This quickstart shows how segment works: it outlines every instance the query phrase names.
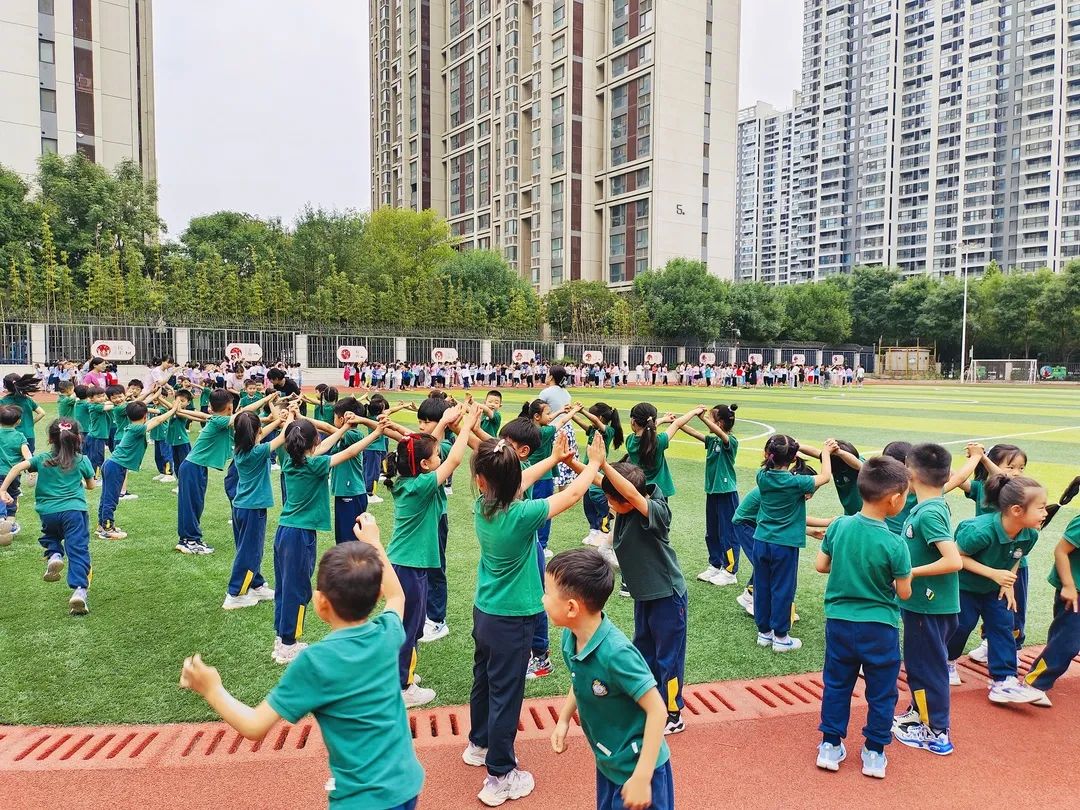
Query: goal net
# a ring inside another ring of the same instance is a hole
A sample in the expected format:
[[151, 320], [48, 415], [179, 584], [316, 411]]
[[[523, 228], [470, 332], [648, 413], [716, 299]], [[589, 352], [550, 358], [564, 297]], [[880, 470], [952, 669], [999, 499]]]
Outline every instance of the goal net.
[[1037, 359], [981, 359], [972, 361], [972, 365], [969, 370], [969, 379], [976, 382], [1021, 383], [1034, 383], [1037, 379]]

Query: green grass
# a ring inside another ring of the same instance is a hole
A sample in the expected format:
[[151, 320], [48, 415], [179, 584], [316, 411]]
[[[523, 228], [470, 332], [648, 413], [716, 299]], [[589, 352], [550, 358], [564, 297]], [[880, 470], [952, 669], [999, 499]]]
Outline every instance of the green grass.
[[[38, 526], [30, 488], [20, 506], [23, 531], [0, 555], [0, 723], [46, 724], [199, 721], [213, 717], [201, 699], [176, 687], [183, 657], [197, 650], [221, 669], [227, 687], [245, 701], [258, 702], [281, 675], [268, 656], [273, 642], [272, 605], [225, 613], [220, 608], [232, 559], [228, 508], [220, 473], [212, 473], [203, 524], [207, 541], [218, 549], [212, 557], [191, 557], [175, 553], [176, 497], [168, 486], [153, 481], [152, 448], [142, 471], [129, 484], [141, 499], [121, 504], [117, 520], [131, 535], [121, 542], [91, 541], [94, 575], [88, 618], [68, 617], [66, 584], [42, 582], [43, 561], [36, 541]], [[648, 399], [661, 410], [684, 411], [715, 396], [740, 403], [736, 435], [744, 439], [739, 457], [740, 489], [744, 494], [752, 485], [766, 426], [818, 445], [828, 437], [846, 438], [867, 454], [894, 439], [946, 441], [959, 454], [968, 438], [1010, 437], [1030, 454], [1029, 473], [1047, 485], [1052, 500], [1079, 470], [1080, 426], [1074, 390], [1045, 388], [884, 386], [855, 390], [803, 390], [713, 391], [672, 388], [574, 392], [587, 403], [601, 399], [619, 406], [625, 420], [633, 403]], [[801, 652], [781, 657], [755, 647], [753, 623], [734, 602], [738, 588], [718, 589], [693, 579], [705, 565], [702, 446], [682, 436], [668, 453], [677, 485], [672, 536], [690, 587], [687, 679], [699, 682], [816, 670], [822, 666], [824, 577], [813, 572], [814, 541], [802, 556], [796, 632], [806, 643]], [[467, 702], [471, 681], [471, 609], [477, 559], [467, 472], [460, 470], [450, 502], [449, 572], [451, 636], [433, 645], [421, 645], [418, 670], [446, 705]], [[1065, 509], [1033, 554], [1028, 642], [1044, 642], [1053, 593], [1046, 581], [1055, 541], [1076, 510]], [[578, 547], [587, 527], [581, 508], [555, 519], [550, 542], [555, 551]], [[560, 660], [554, 676], [528, 684], [527, 697], [565, 692], [569, 685]], [[632, 630], [631, 602], [613, 595], [608, 615], [629, 634]], [[841, 511], [831, 486], [812, 499], [811, 513], [825, 517]], [[505, 392], [505, 414], [510, 419], [529, 395], [524, 389]], [[973, 515], [972, 503], [956, 496], [950, 497], [955, 521]], [[388, 540], [393, 504], [372, 506]], [[311, 612], [305, 639], [315, 641], [328, 630]], [[270, 548], [275, 521], [271, 515], [264, 571], [273, 583]], [[91, 515], [96, 516], [98, 493], [90, 493]], [[320, 549], [333, 543], [331, 535], [319, 536]]]

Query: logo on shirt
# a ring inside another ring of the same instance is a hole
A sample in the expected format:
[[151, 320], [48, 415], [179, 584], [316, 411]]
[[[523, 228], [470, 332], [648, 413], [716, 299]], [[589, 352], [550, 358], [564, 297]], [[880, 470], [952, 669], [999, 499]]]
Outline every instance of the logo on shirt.
[[913, 536], [913, 527], [909, 525], [906, 530], [906, 535], [909, 539], [914, 537]]
[[936, 595], [935, 591], [928, 587], [925, 591], [925, 596], [928, 601], [932, 601], [935, 599]]
[[595, 679], [592, 683], [592, 691], [595, 696], [600, 697], [608, 696], [608, 689], [606, 685], [598, 679]]
[[1012, 557], [1017, 560], [1021, 559], [1024, 556], [1021, 548], [1015, 548], [1012, 554]]

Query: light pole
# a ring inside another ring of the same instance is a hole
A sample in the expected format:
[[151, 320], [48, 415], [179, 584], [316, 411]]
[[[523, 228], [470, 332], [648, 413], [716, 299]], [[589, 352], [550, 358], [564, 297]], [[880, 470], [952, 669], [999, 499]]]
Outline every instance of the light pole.
[[966, 261], [966, 257], [968, 252], [969, 242], [965, 240], [962, 244], [961, 258], [964, 284], [963, 301], [962, 326], [961, 367], [961, 371], [960, 380], [962, 384], [966, 381], [967, 348], [966, 337], [968, 302], [968, 267]]

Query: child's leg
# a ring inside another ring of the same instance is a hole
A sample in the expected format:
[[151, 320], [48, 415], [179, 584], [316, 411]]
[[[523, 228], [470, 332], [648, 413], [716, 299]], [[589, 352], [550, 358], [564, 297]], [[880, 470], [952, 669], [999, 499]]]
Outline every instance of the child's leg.
[[63, 543], [64, 533], [62, 517], [63, 513], [41, 515], [41, 536], [38, 540], [44, 551], [43, 557], [47, 560], [54, 555], [65, 556], [65, 551]]
[[173, 466], [174, 470], [178, 470], [190, 451], [191, 446], [188, 442], [184, 444], [176, 445], [172, 445], [171, 448], [173, 456]]
[[[685, 665], [687, 618], [687, 595], [675, 595], [642, 603], [648, 607], [643, 613], [648, 625], [653, 647], [653, 659], [646, 657], [654, 671], [660, 692], [670, 714], [679, 713], [684, 707], [682, 691], [684, 681]], [[635, 644], [638, 637], [635, 630]]]
[[293, 645], [303, 632], [305, 613], [312, 594], [311, 577], [314, 572], [316, 553], [316, 536], [314, 531], [291, 527], [279, 526], [275, 537], [274, 552], [275, 571], [278, 578], [275, 598], [276, 630], [284, 645]]
[[362, 458], [363, 474], [369, 496], [375, 494], [377, 482], [382, 472], [382, 462], [386, 455], [384, 451], [374, 450], [364, 450]]
[[[672, 810], [675, 806], [673, 775], [670, 760], [654, 770], [651, 781], [651, 802], [649, 806], [650, 810]], [[620, 810], [625, 806], [622, 799], [621, 793], [623, 785], [618, 784], [608, 779], [597, 768], [596, 773], [596, 792], [597, 800], [596, 805], [599, 810]]]
[[232, 512], [234, 541], [236, 549], [231, 575], [227, 589], [228, 594], [232, 596], [245, 595], [251, 587], [259, 588], [266, 583], [260, 569], [264, 551], [267, 516], [266, 509], [247, 509], [233, 507]]
[[770, 623], [775, 636], [779, 638], [787, 636], [792, 623], [793, 605], [797, 587], [799, 548], [773, 545], [771, 552], [773, 561], [771, 614]]
[[739, 505], [738, 492], [719, 494], [719, 533], [724, 563], [723, 567], [730, 573], [734, 574], [738, 573], [740, 557], [740, 545], [736, 535], [736, 529], [733, 520], [735, 512]]
[[773, 564], [772, 553], [775, 545], [755, 540], [754, 545], [754, 557], [755, 561], [754, 578], [754, 616], [757, 627], [760, 634], [767, 634], [772, 632], [771, 622], [773, 594]]
[[501, 777], [517, 767], [514, 746], [524, 694], [531, 638], [535, 622], [534, 617], [512, 617], [492, 616], [475, 610], [474, 619], [474, 638], [484, 637], [490, 651], [487, 657], [488, 701], [487, 743], [488, 753], [486, 762], [488, 774]]
[[189, 539], [202, 540], [200, 520], [204, 508], [208, 474], [206, 467], [185, 461], [179, 470], [178, 521], [178, 535], [181, 540]]
[[[823, 673], [823, 693], [819, 729], [822, 733], [824, 741], [836, 745], [847, 736], [851, 697], [858, 678], [860, 663], [857, 640], [854, 629], [859, 623], [827, 618], [825, 630], [825, 655]], [[890, 727], [892, 716], [890, 707]], [[759, 585], [759, 593], [763, 590]]]
[[970, 634], [978, 623], [981, 612], [978, 596], [964, 590], [960, 590], [960, 610], [957, 628], [949, 640], [947, 652], [949, 661], [956, 661], [963, 652], [964, 647]]
[[427, 570], [403, 566], [393, 565], [394, 569], [402, 585], [405, 597], [405, 603], [403, 621], [405, 633], [405, 640], [400, 649], [398, 661], [400, 686], [403, 690], [413, 683], [416, 660], [417, 645], [423, 632], [427, 594]]
[[437, 623], [444, 623], [446, 619], [448, 592], [446, 573], [446, 552], [448, 533], [448, 516], [444, 514], [440, 517], [438, 532], [440, 555], [440, 568], [428, 569], [427, 574], [428, 585], [426, 614], [428, 619]]
[[480, 748], [488, 748], [488, 724], [490, 708], [490, 700], [488, 674], [488, 660], [491, 654], [489, 640], [478, 630], [488, 616], [474, 607], [473, 612], [474, 621], [472, 635], [474, 643], [473, 682], [470, 694], [470, 710], [471, 728], [469, 734], [470, 743]]
[[69, 587], [73, 589], [90, 587], [92, 579], [92, 567], [90, 554], [89, 517], [86, 511], [67, 511], [50, 517], [59, 518], [63, 535], [63, 545], [67, 553], [69, 562], [67, 580]]
[[[542, 480], [536, 482], [533, 487], [532, 494], [533, 499], [539, 500], [547, 498], [554, 494], [555, 489], [554, 484], [554, 479], [549, 478]], [[550, 534], [551, 522], [549, 519], [538, 530], [537, 535], [541, 548], [546, 550], [548, 543]]]
[[1017, 579], [1014, 585], [1014, 594], [1016, 602], [1016, 610], [1013, 615], [1014, 619], [1014, 633], [1016, 650], [1020, 651], [1024, 646], [1026, 638], [1026, 617], [1029, 589], [1029, 567], [1025, 565], [1020, 567], [1017, 572]]
[[[543, 657], [549, 653], [549, 632], [548, 619], [546, 611], [542, 611], [535, 616], [535, 623], [531, 649], [532, 656]], [[541, 546], [537, 540], [536, 547], [536, 557], [541, 581], [543, 584], [546, 568], [546, 559]]]
[[[155, 465], [159, 475], [163, 475], [168, 474], [168, 462], [166, 456], [165, 449], [169, 445], [160, 441], [154, 441], [154, 451]], [[169, 455], [171, 456], [171, 451]]]
[[[230, 461], [224, 480], [224, 491], [230, 503], [230, 505], [235, 498], [238, 486], [239, 475], [235, 464]], [[285, 503], [283, 497], [282, 503]]]
[[114, 521], [115, 511], [119, 502], [119, 498], [127, 470], [109, 458], [102, 467], [102, 492], [99, 507], [98, 525], [108, 531], [114, 527]]
[[722, 512], [720, 500], [723, 496], [707, 492], [705, 506], [705, 543], [707, 547], [709, 564], [712, 568], [725, 569], [727, 564], [721, 539], [721, 530], [720, 525], [722, 518]]
[[1066, 672], [1072, 661], [1080, 652], [1080, 614], [1073, 612], [1060, 598], [1060, 590], [1054, 596], [1053, 619], [1049, 629], [1047, 644], [1041, 655], [1032, 665], [1025, 679], [1026, 684], [1045, 692], [1052, 689], [1057, 679]]
[[1005, 600], [997, 598], [997, 592], [981, 595], [981, 605], [984, 629], [988, 644], [988, 667], [992, 680], [999, 681], [1017, 674], [1017, 659], [1014, 632], [1014, 613], [1007, 608]]
[[[603, 519], [603, 515], [594, 498], [593, 492], [590, 490], [582, 500], [583, 508], [590, 530], [599, 532], [601, 529], [601, 523]], [[606, 513], [606, 496], [604, 496], [605, 506], [604, 510]]]
[[880, 751], [892, 741], [892, 721], [898, 698], [897, 680], [901, 662], [898, 629], [886, 624], [874, 622], [853, 623], [857, 626], [858, 652], [863, 671], [865, 697], [868, 704], [867, 720], [863, 730], [867, 748], [873, 751]]
[[353, 529], [358, 517], [367, 510], [368, 499], [366, 495], [350, 497], [334, 497], [334, 520], [335, 540], [338, 544], [355, 540]]
[[902, 614], [904, 624], [903, 651], [909, 689], [912, 696], [911, 708], [919, 713], [920, 720], [936, 732], [947, 731], [951, 726], [947, 644], [956, 631], [958, 620], [956, 614], [940, 615], [919, 614], [904, 610]]

